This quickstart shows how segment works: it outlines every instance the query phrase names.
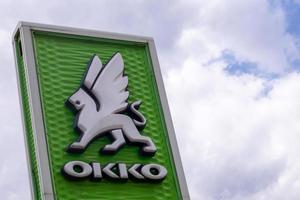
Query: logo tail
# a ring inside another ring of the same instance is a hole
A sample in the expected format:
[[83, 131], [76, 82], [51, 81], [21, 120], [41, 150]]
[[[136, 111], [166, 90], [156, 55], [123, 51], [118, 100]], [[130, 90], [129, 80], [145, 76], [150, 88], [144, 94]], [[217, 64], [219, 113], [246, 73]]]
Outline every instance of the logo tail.
[[141, 103], [142, 103], [139, 99], [139, 101], [136, 101], [131, 104], [130, 105], [130, 110], [138, 119], [139, 120], [133, 119], [134, 124], [138, 127], [144, 127], [146, 124], [146, 119], [140, 111], [138, 110]]

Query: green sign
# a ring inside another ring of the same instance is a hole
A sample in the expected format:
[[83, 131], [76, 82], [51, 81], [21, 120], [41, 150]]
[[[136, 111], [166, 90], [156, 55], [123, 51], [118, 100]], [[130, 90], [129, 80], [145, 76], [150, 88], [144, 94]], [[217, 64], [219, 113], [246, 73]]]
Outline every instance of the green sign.
[[152, 38], [102, 32], [22, 22], [18, 26], [15, 32], [13, 42], [15, 53], [21, 105], [31, 181], [33, 199], [57, 200], [92, 199], [168, 200], [189, 199], [188, 193], [173, 129], [154, 44]]

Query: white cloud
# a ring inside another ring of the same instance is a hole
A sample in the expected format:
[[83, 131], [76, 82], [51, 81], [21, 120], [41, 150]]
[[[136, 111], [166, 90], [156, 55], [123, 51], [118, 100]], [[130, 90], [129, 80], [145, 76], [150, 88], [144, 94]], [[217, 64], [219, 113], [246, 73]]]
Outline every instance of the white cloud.
[[[222, 51], [229, 50], [233, 53], [238, 61], [243, 61], [256, 63], [260, 69], [269, 72], [281, 73], [290, 68], [291, 66], [290, 62], [299, 58], [299, 51], [296, 46], [295, 41], [296, 39], [286, 32], [285, 16], [282, 9], [278, 6], [271, 6], [267, 0], [248, 0], [244, 1], [234, 0], [225, 1], [219, 0], [212, 0], [210, 1], [197, 1], [189, 6], [198, 7], [198, 13], [189, 23], [185, 28], [180, 39], [180, 44], [188, 45], [187, 54], [199, 57], [199, 54], [204, 59], [221, 56]], [[202, 56], [203, 54], [208, 57]]]
[[[182, 155], [191, 192], [192, 199], [298, 199], [299, 189], [298, 177], [299, 169], [297, 153], [300, 150], [296, 143], [300, 140], [298, 124], [300, 117], [299, 107], [300, 103], [300, 87], [298, 83], [300, 79], [300, 73], [290, 73], [273, 80], [269, 80], [253, 75], [246, 74], [238, 76], [229, 74], [225, 69], [227, 65], [225, 59], [213, 60], [221, 55], [223, 50], [227, 49], [234, 52], [237, 59], [253, 62], [257, 62], [258, 66], [265, 71], [278, 72], [290, 67], [288, 63], [289, 56], [282, 45], [287, 33], [284, 32], [284, 23], [269, 23], [277, 20], [277, 16], [269, 10], [265, 13], [269, 18], [256, 12], [257, 18], [249, 12], [253, 7], [249, 6], [249, 2], [244, 2], [249, 9], [242, 8], [241, 15], [250, 14], [248, 23], [242, 26], [245, 16], [235, 16], [222, 15], [225, 11], [213, 9], [207, 16], [213, 15], [214, 22], [205, 23], [184, 31], [178, 41], [177, 47], [180, 52], [185, 52], [186, 58], [182, 60], [180, 67], [169, 70], [166, 76], [166, 85], [178, 138], [183, 150]], [[227, 12], [235, 13], [237, 9], [231, 4], [232, 0], [212, 6], [230, 8]], [[269, 30], [257, 25], [254, 21], [260, 19], [259, 24], [266, 24], [273, 29]], [[274, 51], [283, 56], [272, 59], [268, 56]], [[231, 28], [223, 31], [217, 26], [224, 23], [223, 29], [227, 24]], [[236, 19], [239, 17], [239, 22], [233, 26], [228, 19]], [[277, 38], [274, 42], [264, 41], [267, 36]], [[265, 4], [256, 2], [256, 6]], [[255, 32], [261, 32], [255, 38]], [[178, 61], [178, 56], [174, 56], [174, 60]], [[210, 20], [204, 17], [203, 21]], [[207, 13], [210, 9], [205, 9]], [[248, 28], [251, 24], [255, 25]]]
[[299, 140], [299, 125], [300, 115], [299, 111], [300, 103], [300, 87], [298, 83], [300, 79], [300, 74], [292, 74], [271, 83], [273, 88], [266, 97], [261, 95], [265, 85], [265, 80], [252, 76], [246, 75], [237, 77], [224, 73], [221, 67], [223, 63], [218, 63], [214, 66], [201, 66], [197, 60], [187, 60], [181, 69], [173, 69], [167, 77], [166, 83], [175, 124], [178, 135], [179, 142], [182, 146], [182, 155], [184, 162], [190, 188], [193, 199], [282, 199], [284, 194], [286, 199], [296, 199], [300, 186], [298, 182], [299, 160], [296, 153], [300, 150], [297, 144]]

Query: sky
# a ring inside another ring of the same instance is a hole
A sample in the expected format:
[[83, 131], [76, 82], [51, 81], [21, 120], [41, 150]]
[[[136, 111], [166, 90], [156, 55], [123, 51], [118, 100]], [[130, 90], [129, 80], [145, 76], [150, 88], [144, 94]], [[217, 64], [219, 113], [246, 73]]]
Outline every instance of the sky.
[[27, 21], [139, 35], [152, 36], [155, 40], [167, 94], [191, 199], [196, 200], [298, 200], [300, 196], [300, 125], [300, 0], [177, 0], [169, 1], [115, 0], [103, 1], [89, 0], [85, 1], [75, 0], [70, 1], [54, 0], [50, 1], [32, 0], [2, 0], [0, 4], [0, 126], [0, 188], [1, 200], [30, 200], [30, 193], [18, 96], [14, 62], [11, 40], [13, 31], [18, 21]]

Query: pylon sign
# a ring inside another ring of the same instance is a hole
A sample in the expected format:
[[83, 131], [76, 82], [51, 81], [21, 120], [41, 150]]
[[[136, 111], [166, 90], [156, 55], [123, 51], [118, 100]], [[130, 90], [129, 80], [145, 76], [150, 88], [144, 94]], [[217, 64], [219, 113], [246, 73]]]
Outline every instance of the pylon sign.
[[43, 199], [47, 200], [62, 199], [66, 200], [81, 199], [128, 199], [132, 200], [163, 199], [189, 199], [188, 193], [167, 102], [155, 49], [153, 38], [54, 26], [22, 22], [17, 27], [13, 39], [20, 97], [31, 182], [33, 199]]

